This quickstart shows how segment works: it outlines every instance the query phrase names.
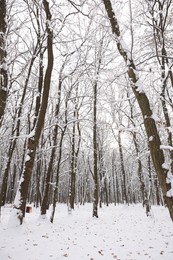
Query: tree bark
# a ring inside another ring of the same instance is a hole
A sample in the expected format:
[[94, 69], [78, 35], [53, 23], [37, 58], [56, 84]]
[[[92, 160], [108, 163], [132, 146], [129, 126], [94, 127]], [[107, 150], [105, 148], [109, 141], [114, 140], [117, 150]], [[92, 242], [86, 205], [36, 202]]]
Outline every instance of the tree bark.
[[93, 210], [93, 217], [97, 217], [98, 219], [98, 189], [99, 191], [98, 182], [98, 176], [97, 159], [97, 115], [96, 117], [97, 111], [97, 81], [94, 85], [94, 95], [93, 112], [94, 121], [93, 124], [93, 161], [94, 167], [93, 165], [94, 170], [93, 170], [94, 188], [94, 193]]
[[6, 46], [6, 33], [7, 25], [6, 20], [6, 0], [1, 0], [0, 7], [0, 123], [3, 116], [6, 104], [7, 96], [8, 90], [7, 92], [8, 79], [7, 66], [6, 59], [7, 55]]
[[[75, 141], [76, 129], [76, 125], [75, 121], [74, 121], [73, 124], [71, 146], [71, 151], [70, 168], [70, 176], [69, 193], [69, 207], [68, 209], [70, 213], [73, 208], [74, 210], [75, 193], [76, 176], [76, 171], [75, 164], [76, 158], [77, 160], [75, 153]], [[75, 109], [73, 113], [74, 117], [74, 120], [75, 120], [76, 116], [76, 106], [75, 104]]]
[[120, 157], [120, 161], [121, 171], [123, 179], [122, 186], [122, 191], [123, 203], [127, 203], [126, 204], [128, 203], [127, 191], [126, 184], [127, 186], [126, 179], [126, 174], [124, 164], [123, 152], [122, 147], [121, 135], [121, 131], [119, 131], [118, 134], [118, 144]]
[[56, 153], [57, 139], [58, 133], [58, 129], [59, 127], [57, 123], [58, 119], [59, 112], [61, 99], [61, 95], [62, 79], [62, 73], [63, 67], [62, 67], [60, 72], [58, 88], [58, 101], [57, 103], [55, 112], [56, 124], [54, 128], [53, 135], [53, 147], [51, 151], [50, 161], [49, 162], [48, 169], [46, 174], [45, 187], [42, 203], [41, 208], [41, 215], [45, 215], [48, 207], [48, 203], [50, 187], [51, 175], [52, 171], [52, 167], [55, 157]]
[[59, 144], [58, 156], [57, 167], [55, 180], [55, 184], [53, 196], [53, 202], [52, 211], [50, 219], [50, 222], [53, 223], [54, 219], [55, 212], [56, 208], [56, 204], [58, 195], [59, 176], [60, 171], [60, 167], [62, 155], [62, 148], [63, 140], [67, 127], [67, 115], [68, 107], [68, 103], [69, 95], [71, 94], [68, 94], [65, 101], [65, 118], [64, 122], [65, 120], [64, 128], [62, 130], [60, 139]]

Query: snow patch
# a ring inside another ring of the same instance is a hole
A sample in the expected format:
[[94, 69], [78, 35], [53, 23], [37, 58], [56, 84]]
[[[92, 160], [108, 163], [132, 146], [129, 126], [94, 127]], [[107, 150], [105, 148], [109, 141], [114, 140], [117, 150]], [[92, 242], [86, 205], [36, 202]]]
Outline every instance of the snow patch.
[[25, 162], [30, 161], [31, 157], [28, 155], [26, 155]]
[[152, 136], [149, 137], [149, 142], [153, 141], [154, 139], [154, 137]]
[[168, 150], [172, 151], [173, 149], [173, 147], [168, 145], [160, 145], [160, 149], [164, 150]]
[[167, 193], [167, 197], [173, 197], [173, 174], [169, 171], [168, 170], [166, 181], [167, 184], [171, 184], [171, 188]]
[[163, 169], [169, 170], [169, 164], [167, 163], [163, 163], [162, 166]]
[[33, 129], [27, 137], [30, 138], [34, 137], [35, 135], [35, 129]]
[[142, 82], [138, 79], [135, 85], [136, 85], [137, 89], [136, 90], [140, 93], [145, 93], [144, 88]]
[[151, 116], [152, 119], [156, 122], [160, 122], [160, 121], [159, 117], [155, 114], [153, 113]]

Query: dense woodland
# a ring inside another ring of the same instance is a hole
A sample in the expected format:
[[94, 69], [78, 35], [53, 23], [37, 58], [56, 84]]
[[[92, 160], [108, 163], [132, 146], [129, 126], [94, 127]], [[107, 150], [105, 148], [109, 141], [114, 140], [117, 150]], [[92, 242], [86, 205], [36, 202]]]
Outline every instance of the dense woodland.
[[34, 0], [0, 0], [0, 191], [1, 207], [8, 203], [13, 204], [14, 216], [22, 225], [27, 203], [31, 203], [40, 208], [40, 214], [44, 216], [48, 207], [52, 205], [51, 223], [53, 221], [57, 203], [67, 203], [69, 212], [78, 204], [93, 203], [93, 216], [98, 217], [101, 204], [118, 203], [142, 203], [147, 197], [151, 204], [166, 205], [173, 220], [173, 112], [173, 39], [172, 0], [128, 0], [118, 1], [68, 0]]

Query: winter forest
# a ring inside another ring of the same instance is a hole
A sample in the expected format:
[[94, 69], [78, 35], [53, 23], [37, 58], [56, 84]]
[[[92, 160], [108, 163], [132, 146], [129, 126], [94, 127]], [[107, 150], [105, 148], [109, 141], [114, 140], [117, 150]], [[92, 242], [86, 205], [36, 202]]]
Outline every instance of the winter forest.
[[172, 46], [173, 38], [173, 0], [167, 0], [34, 0], [0, 0], [0, 234], [0, 259], [22, 260], [24, 255], [26, 260], [58, 260], [66, 258], [73, 260], [107, 260], [111, 259], [124, 260], [171, 260], [173, 255], [172, 245], [173, 241], [172, 223], [173, 219], [173, 50]]
[[173, 82], [173, 50], [172, 45], [173, 15], [173, 0], [111, 0], [96, 1], [90, 0], [36, 0], [20, 0], [16, 1], [0, 0], [0, 202], [1, 209], [8, 204], [12, 205], [12, 220], [22, 226], [26, 213], [26, 206], [31, 204], [39, 210], [44, 217], [51, 205], [50, 222], [53, 223], [57, 204], [66, 204], [69, 212], [73, 211], [77, 205], [92, 203], [91, 217], [99, 217], [99, 211], [104, 205], [133, 204], [143, 203], [145, 199], [149, 199], [150, 205], [164, 205], [171, 220], [173, 220]]

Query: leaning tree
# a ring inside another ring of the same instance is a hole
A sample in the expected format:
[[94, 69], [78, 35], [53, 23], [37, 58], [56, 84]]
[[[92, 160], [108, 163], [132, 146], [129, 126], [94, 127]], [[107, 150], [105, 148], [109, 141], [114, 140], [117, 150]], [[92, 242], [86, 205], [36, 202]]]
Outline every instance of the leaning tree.
[[172, 191], [173, 187], [171, 186], [173, 177], [172, 174], [167, 167], [164, 167], [166, 159], [161, 144], [161, 139], [159, 135], [159, 132], [157, 128], [156, 123], [151, 106], [149, 99], [146, 93], [139, 88], [140, 78], [137, 72], [137, 67], [134, 61], [133, 56], [131, 50], [127, 47], [122, 38], [122, 35], [120, 29], [119, 23], [117, 19], [116, 15], [113, 9], [113, 6], [110, 0], [103, 0], [104, 6], [111, 25], [112, 32], [114, 35], [117, 48], [125, 63], [127, 68], [127, 73], [131, 84], [132, 90], [135, 96], [141, 111], [146, 132], [148, 139], [149, 147], [154, 167], [157, 174], [162, 191], [164, 201], [168, 208], [170, 216], [173, 221], [173, 200]]

